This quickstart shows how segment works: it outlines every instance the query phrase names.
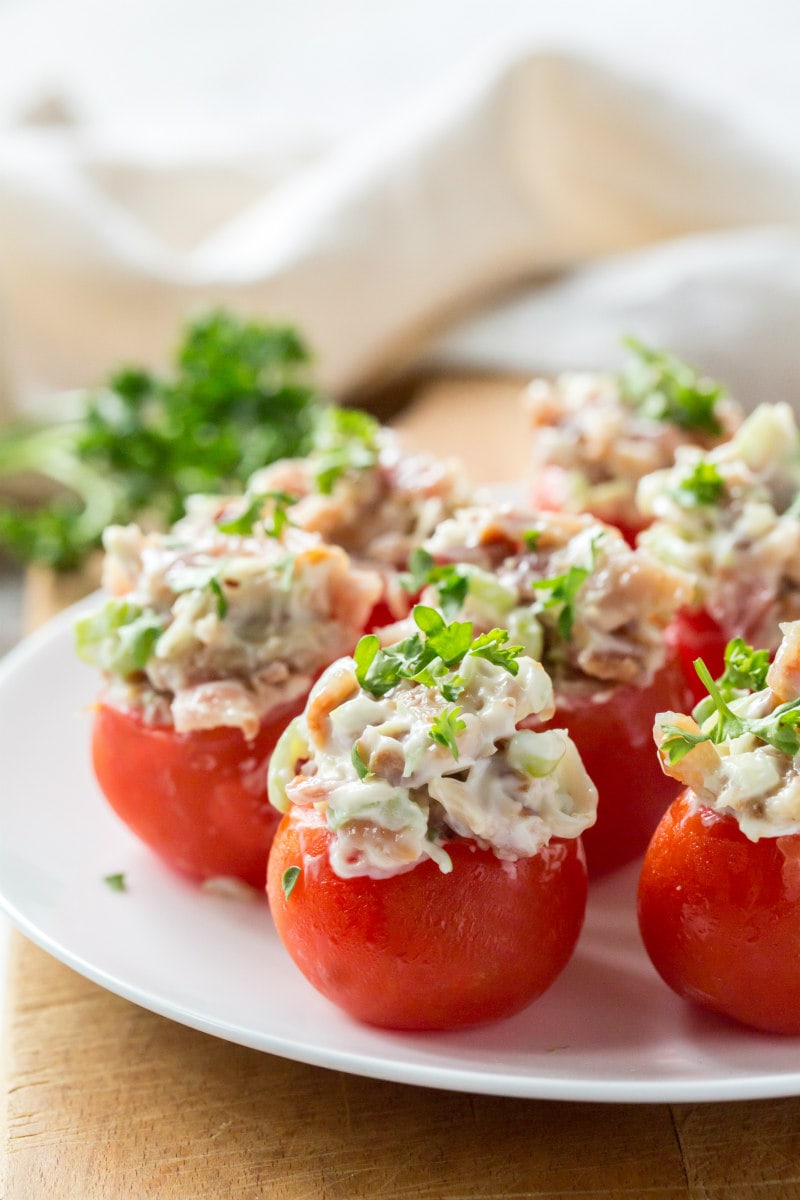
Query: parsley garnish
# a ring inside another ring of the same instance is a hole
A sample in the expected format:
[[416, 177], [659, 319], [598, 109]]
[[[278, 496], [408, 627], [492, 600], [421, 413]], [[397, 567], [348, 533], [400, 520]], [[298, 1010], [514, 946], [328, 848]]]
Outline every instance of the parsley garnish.
[[766, 685], [767, 675], [769, 667], [769, 652], [765, 649], [757, 650], [745, 642], [740, 636], [728, 642], [724, 656], [725, 668], [723, 674], [716, 680], [719, 691], [726, 700], [737, 698], [744, 692], [761, 691]]
[[430, 687], [437, 687], [448, 701], [456, 700], [463, 686], [463, 679], [452, 671], [469, 654], [484, 658], [516, 675], [518, 671], [517, 659], [524, 652], [521, 646], [508, 646], [508, 631], [495, 629], [474, 639], [472, 622], [447, 622], [435, 609], [417, 604], [413, 610], [413, 618], [420, 632], [383, 649], [376, 636], [371, 634], [361, 638], [354, 652], [357, 681], [362, 688], [376, 698], [382, 697], [403, 680], [418, 682]]
[[330, 494], [338, 480], [350, 470], [363, 470], [375, 465], [378, 460], [378, 422], [368, 414], [357, 409], [330, 407], [322, 411], [317, 423], [314, 439], [313, 461], [315, 466], [316, 488], [322, 494]]
[[466, 728], [466, 722], [459, 715], [462, 708], [454, 706], [444, 710], [432, 721], [429, 733], [431, 740], [449, 749], [454, 759], [458, 760], [459, 754], [456, 736]]
[[224, 619], [228, 611], [228, 603], [222, 588], [222, 586], [218, 578], [212, 577], [209, 581], [208, 585], [216, 600], [217, 615], [220, 620]]
[[522, 536], [523, 542], [527, 551], [532, 551], [536, 549], [541, 535], [541, 531], [533, 528], [523, 531]]
[[494, 664], [502, 667], [513, 676], [517, 676], [519, 669], [518, 660], [521, 648], [517, 646], [507, 646], [509, 635], [507, 631], [499, 629], [495, 629], [486, 634], [479, 635], [471, 644], [470, 653], [475, 656], [483, 658]]
[[586, 567], [571, 566], [566, 572], [548, 579], [533, 581], [530, 586], [537, 590], [546, 590], [549, 594], [541, 603], [541, 609], [557, 609], [556, 628], [559, 635], [565, 641], [570, 640], [576, 614], [576, 604], [578, 595], [586, 580], [595, 569], [598, 558], [598, 546], [605, 534], [600, 532], [592, 538], [590, 546], [590, 565]]
[[575, 606], [577, 595], [591, 572], [590, 568], [571, 566], [567, 572], [549, 579], [535, 581], [530, 585], [537, 590], [547, 590], [549, 594], [542, 602], [542, 609], [558, 608], [556, 627], [561, 638], [566, 640], [570, 639], [575, 618]]
[[622, 340], [633, 357], [619, 376], [619, 385], [623, 398], [647, 417], [672, 424], [686, 430], [695, 430], [715, 437], [723, 432], [723, 427], [716, 414], [715, 406], [726, 394], [722, 385], [700, 375], [692, 368], [669, 352], [653, 349], [632, 336]]
[[127, 887], [126, 878], [124, 873], [115, 873], [104, 876], [103, 881], [111, 891], [122, 892], [127, 891]]
[[146, 609], [123, 598], [110, 600], [99, 610], [79, 619], [75, 624], [76, 651], [83, 661], [110, 671], [124, 678], [136, 675], [144, 669], [164, 628], [161, 619], [152, 609]]
[[351, 760], [359, 778], [363, 782], [370, 773], [369, 767], [362, 757], [359, 749], [358, 742], [353, 744], [351, 755]]
[[409, 560], [409, 571], [401, 577], [401, 583], [405, 590], [413, 594], [419, 592], [427, 583], [435, 586], [442, 609], [446, 617], [453, 617], [460, 611], [469, 590], [469, 576], [452, 564], [437, 565], [432, 556], [423, 547], [418, 547], [412, 553]]
[[[745, 735], [749, 735], [791, 757], [800, 752], [800, 698], [779, 705], [764, 717], [747, 718], [731, 708], [718, 682], [714, 681], [703, 660], [699, 658], [694, 662], [695, 669], [709, 696], [700, 702], [693, 711], [703, 720], [703, 727], [698, 734], [667, 723], [660, 728], [668, 735], [661, 747], [671, 765], [678, 762], [697, 745], [706, 740], [716, 744]], [[759, 680], [761, 673], [760, 664], [752, 670], [752, 678]], [[739, 689], [737, 699], [753, 694], [748, 690]], [[731, 652], [731, 658], [744, 657], [740, 649]], [[743, 643], [745, 650], [758, 655]]]
[[[278, 490], [255, 494], [251, 497], [243, 512], [234, 518], [217, 522], [218, 531], [226, 534], [246, 536], [252, 534], [256, 524], [261, 523], [268, 536], [279, 538], [287, 524], [292, 524], [286, 509], [297, 501], [297, 496]], [[271, 513], [265, 512], [271, 502]]]
[[702, 459], [680, 483], [674, 494], [677, 501], [684, 507], [697, 507], [714, 505], [724, 496], [726, 489], [725, 481], [714, 464]]
[[295, 865], [285, 869], [281, 878], [281, 886], [287, 902], [294, 888], [301, 873], [301, 867]]
[[80, 419], [49, 427], [33, 426], [10, 428], [0, 433], [0, 475], [7, 479], [30, 472], [60, 485], [58, 497], [36, 508], [13, 501], [0, 504], [0, 541], [22, 560], [42, 562], [63, 569], [79, 565], [100, 542], [102, 531], [108, 524], [132, 522], [146, 512], [149, 522], [167, 528], [183, 515], [185, 497], [197, 493], [231, 494], [241, 490], [254, 471], [280, 458], [301, 456], [312, 449], [312, 430], [322, 402], [307, 381], [309, 351], [293, 329], [244, 321], [221, 311], [194, 322], [186, 330], [171, 374], [161, 377], [138, 367], [117, 371], [105, 387], [86, 397]]

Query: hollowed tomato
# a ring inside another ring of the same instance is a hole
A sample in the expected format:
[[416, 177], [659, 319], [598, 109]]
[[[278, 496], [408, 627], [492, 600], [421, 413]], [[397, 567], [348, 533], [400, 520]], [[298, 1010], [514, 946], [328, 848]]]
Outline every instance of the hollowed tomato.
[[[268, 896], [278, 934], [297, 966], [315, 988], [356, 1019], [384, 1028], [424, 1030], [451, 1029], [485, 1023], [518, 1012], [545, 991], [561, 972], [573, 952], [583, 921], [587, 889], [585, 865], [579, 841], [554, 840], [534, 857], [506, 863], [467, 840], [447, 844], [454, 870], [445, 875], [431, 859], [388, 879], [340, 878], [331, 869], [328, 852], [331, 838], [324, 816], [312, 808], [294, 807], [279, 825], [269, 859]], [[300, 872], [287, 899], [282, 884], [286, 870], [298, 867]]]
[[639, 925], [646, 950], [663, 980], [681, 997], [760, 1030], [784, 1034], [800, 1034], [800, 837], [764, 838], [752, 843], [741, 831], [735, 819], [691, 804], [685, 792], [673, 803], [656, 832], [644, 860], [638, 895]]
[[138, 715], [100, 703], [95, 710], [92, 739], [92, 758], [97, 781], [113, 809], [135, 834], [173, 868], [195, 879], [232, 876], [261, 889], [265, 884], [267, 855], [279, 817], [267, 799], [267, 767], [273, 748], [290, 719], [303, 710], [305, 696], [263, 722], [255, 738], [247, 741], [239, 728], [224, 727], [178, 734], [172, 727], [146, 725]]
[[566, 728], [576, 745], [588, 773], [598, 789], [597, 823], [582, 835], [590, 876], [598, 876], [623, 866], [643, 854], [660, 819], [681, 786], [663, 774], [653, 742], [653, 727], [656, 714], [664, 710], [686, 711], [690, 701], [680, 662], [672, 655], [647, 687], [620, 685], [604, 690], [598, 686], [571, 692], [556, 688], [556, 713], [544, 726], [532, 718], [524, 723], [533, 728]]

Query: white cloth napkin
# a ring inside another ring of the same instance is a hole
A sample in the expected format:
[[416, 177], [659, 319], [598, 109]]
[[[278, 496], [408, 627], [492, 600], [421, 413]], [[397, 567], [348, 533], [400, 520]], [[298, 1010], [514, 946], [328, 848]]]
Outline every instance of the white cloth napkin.
[[[0, 138], [0, 374], [5, 376], [5, 410], [44, 410], [53, 390], [96, 382], [118, 361], [163, 362], [186, 315], [217, 305], [297, 322], [315, 347], [321, 378], [336, 393], [429, 351], [432, 337], [479, 304], [525, 283], [570, 271], [568, 280], [540, 286], [526, 304], [444, 340], [437, 356], [501, 363], [531, 370], [593, 365], [612, 355], [620, 332], [631, 328], [711, 366], [754, 372], [752, 349], [782, 348], [778, 374], [796, 369], [800, 304], [800, 178], [793, 167], [772, 159], [737, 130], [667, 95], [573, 56], [538, 52], [454, 77], [398, 117], [276, 182], [256, 159], [121, 162], [70, 123], [68, 111], [35, 112]], [[785, 232], [748, 232], [765, 225]]]

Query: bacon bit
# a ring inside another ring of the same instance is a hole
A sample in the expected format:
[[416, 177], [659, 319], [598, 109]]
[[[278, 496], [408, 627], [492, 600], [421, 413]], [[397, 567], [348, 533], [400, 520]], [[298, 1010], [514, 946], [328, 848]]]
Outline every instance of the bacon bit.
[[312, 693], [306, 709], [306, 721], [309, 739], [316, 747], [322, 747], [328, 738], [329, 732], [331, 711], [357, 694], [359, 686], [351, 666], [343, 664], [329, 671], [326, 676], [326, 686]]

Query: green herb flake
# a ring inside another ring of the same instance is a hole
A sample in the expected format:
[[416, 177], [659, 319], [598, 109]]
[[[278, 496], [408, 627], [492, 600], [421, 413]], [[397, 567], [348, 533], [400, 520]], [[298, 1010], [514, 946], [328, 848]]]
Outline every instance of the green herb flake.
[[531, 586], [535, 589], [547, 591], [548, 595], [542, 602], [542, 609], [558, 609], [556, 626], [559, 636], [567, 642], [571, 636], [576, 614], [575, 610], [577, 597], [586, 580], [591, 573], [590, 568], [571, 566], [567, 572], [549, 579], [534, 581]]
[[671, 424], [683, 429], [717, 436], [723, 433], [723, 427], [717, 415], [716, 406], [727, 395], [722, 385], [697, 373], [694, 369], [669, 352], [653, 349], [634, 337], [625, 337], [622, 342], [631, 353], [631, 358], [619, 377], [620, 392], [624, 400], [646, 417]]
[[156, 613], [124, 599], [112, 599], [97, 611], [79, 619], [74, 626], [76, 650], [81, 660], [125, 678], [135, 675], [144, 670], [163, 631], [163, 624]]
[[228, 603], [221, 584], [218, 578], [212, 577], [209, 581], [208, 585], [216, 600], [216, 609], [218, 618], [222, 620], [226, 617], [228, 610]]
[[370, 773], [368, 765], [362, 757], [360, 752], [358, 742], [353, 744], [351, 755], [351, 760], [359, 778], [362, 782], [367, 778]]
[[531, 552], [537, 549], [541, 535], [541, 531], [536, 529], [529, 529], [522, 532], [522, 538], [525, 549]]
[[660, 750], [664, 755], [671, 766], [678, 763], [698, 744], [711, 740], [710, 734], [696, 733], [683, 729], [675, 725], [665, 723], [661, 725], [662, 731], [668, 735], [660, 745]]
[[800, 697], [778, 706], [764, 717], [748, 718], [733, 710], [702, 659], [698, 658], [694, 663], [696, 673], [707, 690], [710, 702], [702, 701], [694, 710], [703, 717], [703, 737], [697, 740], [710, 740], [716, 744], [745, 735], [749, 735], [793, 758], [800, 750]]
[[456, 705], [442, 711], [432, 722], [429, 732], [429, 737], [435, 742], [449, 749], [454, 759], [458, 761], [459, 755], [457, 740], [457, 735], [466, 729], [466, 723], [459, 715], [462, 709]]
[[337, 482], [348, 472], [368, 469], [377, 463], [379, 450], [377, 437], [380, 425], [372, 416], [357, 409], [330, 407], [322, 410], [318, 419], [314, 437], [314, 448], [312, 459], [315, 469], [315, 480], [317, 492], [326, 495], [331, 494]]
[[680, 483], [674, 494], [677, 502], [686, 508], [716, 505], [726, 494], [725, 481], [714, 464], [702, 459]]
[[473, 642], [469, 651], [471, 655], [483, 658], [495, 665], [502, 667], [513, 676], [517, 675], [519, 671], [518, 659], [523, 653], [523, 647], [519, 645], [508, 645], [509, 635], [508, 631], [497, 628], [478, 636]]
[[111, 890], [117, 892], [127, 892], [127, 886], [126, 878], [124, 873], [113, 873], [103, 877], [104, 884]]
[[297, 882], [301, 874], [301, 867], [295, 865], [287, 868], [283, 873], [281, 879], [281, 885], [286, 900], [288, 901]]

